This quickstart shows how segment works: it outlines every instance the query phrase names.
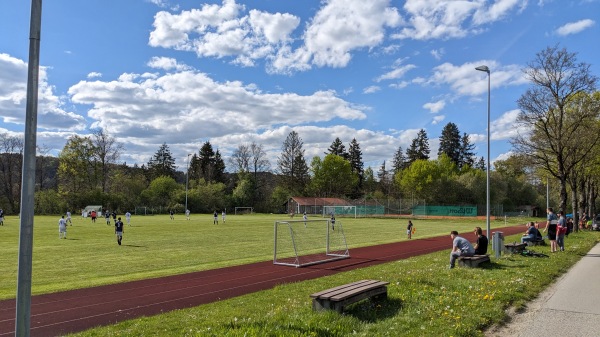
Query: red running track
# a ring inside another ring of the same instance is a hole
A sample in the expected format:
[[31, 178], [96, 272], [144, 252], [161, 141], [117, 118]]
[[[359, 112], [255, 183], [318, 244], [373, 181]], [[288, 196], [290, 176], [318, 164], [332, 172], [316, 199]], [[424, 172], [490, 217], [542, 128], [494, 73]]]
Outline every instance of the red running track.
[[[150, 316], [174, 310], [196, 306], [271, 288], [280, 284], [307, 280], [355, 269], [407, 258], [451, 248], [450, 235], [439, 237], [406, 241], [376, 246], [351, 249], [349, 259], [301, 268], [288, 267], [275, 265], [270, 261], [159, 278], [134, 281], [116, 285], [111, 285], [33, 296], [31, 307], [31, 336], [56, 336], [88, 329], [97, 326], [108, 325], [142, 316]], [[16, 300], [0, 301], [0, 336], [14, 335], [15, 326]], [[524, 231], [522, 226], [499, 228], [506, 236]], [[462, 235], [471, 241], [476, 241], [473, 233]]]

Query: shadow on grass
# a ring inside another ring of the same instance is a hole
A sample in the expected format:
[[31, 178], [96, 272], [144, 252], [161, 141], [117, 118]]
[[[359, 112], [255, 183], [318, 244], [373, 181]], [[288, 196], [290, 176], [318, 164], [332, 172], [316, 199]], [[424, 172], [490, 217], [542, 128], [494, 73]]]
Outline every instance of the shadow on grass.
[[388, 298], [384, 300], [367, 300], [348, 306], [344, 313], [352, 316], [364, 322], [373, 323], [377, 321], [387, 319], [396, 316], [403, 306], [401, 299], [392, 299]]
[[139, 248], [144, 248], [147, 246], [138, 245], [122, 244], [122, 246], [130, 247]]

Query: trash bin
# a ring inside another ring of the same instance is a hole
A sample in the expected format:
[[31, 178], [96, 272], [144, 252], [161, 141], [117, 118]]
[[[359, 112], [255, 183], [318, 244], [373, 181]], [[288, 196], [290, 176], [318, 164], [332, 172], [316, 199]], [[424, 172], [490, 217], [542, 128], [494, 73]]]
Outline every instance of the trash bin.
[[499, 258], [501, 255], [501, 253], [504, 248], [504, 239], [503, 232], [493, 232], [492, 245], [492, 249], [494, 250], [495, 254], [495, 258]]

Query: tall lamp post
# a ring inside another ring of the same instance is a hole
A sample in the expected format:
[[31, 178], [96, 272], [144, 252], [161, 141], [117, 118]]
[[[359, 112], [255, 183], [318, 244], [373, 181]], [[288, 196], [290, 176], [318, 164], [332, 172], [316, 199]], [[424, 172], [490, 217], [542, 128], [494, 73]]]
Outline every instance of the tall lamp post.
[[188, 208], [188, 191], [189, 173], [189, 158], [191, 154], [187, 154], [186, 174], [186, 182], [185, 201], [185, 208], [184, 212], [187, 212]]
[[488, 93], [487, 116], [487, 154], [486, 177], [486, 225], [487, 235], [489, 239], [491, 234], [490, 227], [490, 76], [490, 70], [487, 66], [483, 65], [475, 68], [476, 70], [486, 72], [488, 76]]

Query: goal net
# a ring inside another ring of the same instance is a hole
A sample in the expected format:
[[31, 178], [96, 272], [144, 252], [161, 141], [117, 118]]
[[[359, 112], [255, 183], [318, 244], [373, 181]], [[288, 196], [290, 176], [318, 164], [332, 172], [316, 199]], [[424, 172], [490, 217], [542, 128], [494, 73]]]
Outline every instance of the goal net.
[[342, 225], [338, 220], [334, 224], [327, 220], [321, 219], [319, 220], [300, 220], [276, 221], [274, 227], [274, 264], [300, 267], [333, 261], [350, 257]]
[[234, 214], [237, 215], [248, 214], [252, 214], [253, 212], [253, 207], [235, 207]]
[[323, 206], [323, 217], [329, 217], [333, 214], [337, 217], [352, 217], [356, 218], [357, 216], [357, 208], [358, 207], [349, 205], [347, 206]]

